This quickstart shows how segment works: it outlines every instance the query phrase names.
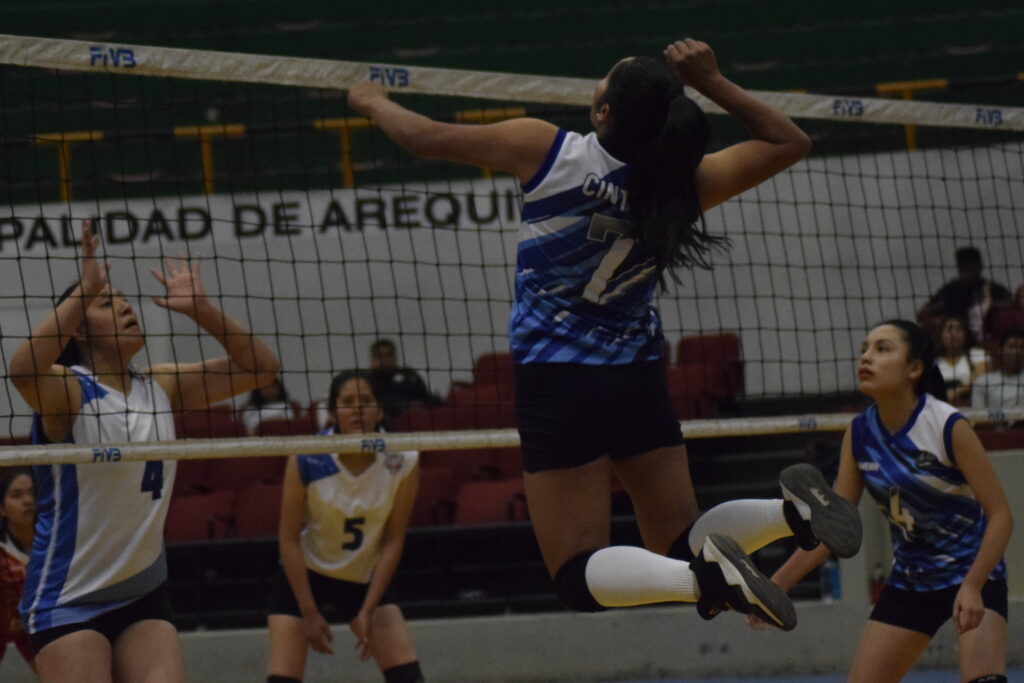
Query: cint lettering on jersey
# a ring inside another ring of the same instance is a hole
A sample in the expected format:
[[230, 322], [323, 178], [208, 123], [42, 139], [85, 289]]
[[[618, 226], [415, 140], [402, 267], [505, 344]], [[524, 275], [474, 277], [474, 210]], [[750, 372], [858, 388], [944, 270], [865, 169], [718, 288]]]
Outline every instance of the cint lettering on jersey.
[[408, 69], [397, 67], [392, 67], [370, 66], [369, 80], [373, 82], [375, 81], [387, 86], [392, 86], [403, 87], [409, 85], [410, 77], [410, 73]]
[[602, 179], [593, 173], [589, 173], [583, 181], [581, 189], [582, 193], [586, 196], [593, 197], [604, 200], [624, 211], [628, 211], [628, 190], [606, 180]]
[[120, 462], [122, 455], [119, 448], [97, 448], [93, 448], [93, 462]]

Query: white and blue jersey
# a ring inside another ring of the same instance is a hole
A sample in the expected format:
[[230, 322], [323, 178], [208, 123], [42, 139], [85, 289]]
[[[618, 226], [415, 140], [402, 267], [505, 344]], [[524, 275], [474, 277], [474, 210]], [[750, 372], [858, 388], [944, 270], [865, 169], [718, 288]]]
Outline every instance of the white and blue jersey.
[[[866, 488], [890, 523], [894, 558], [888, 584], [904, 590], [937, 590], [959, 585], [971, 567], [980, 547], [987, 523], [984, 513], [957, 464], [952, 445], [952, 427], [962, 416], [955, 408], [925, 393], [906, 425], [897, 434], [890, 434], [883, 425], [875, 404], [853, 420], [851, 432], [853, 456], [863, 478]], [[1006, 579], [1006, 565], [1001, 560], [989, 578]]]
[[524, 184], [523, 221], [519, 236], [514, 302], [510, 322], [511, 351], [516, 364], [562, 362], [595, 365], [618, 365], [661, 358], [663, 339], [659, 315], [651, 303], [659, 275], [652, 258], [643, 257], [635, 247], [634, 226], [630, 218], [628, 189], [631, 167], [604, 151], [593, 132], [586, 136], [560, 129], [542, 167], [533, 178]]
[[[161, 387], [149, 377], [134, 375], [129, 396], [98, 382], [86, 367], [74, 366], [82, 392], [82, 404], [66, 442], [97, 445], [93, 464], [33, 466], [38, 514], [20, 612], [30, 634], [68, 624], [80, 623], [141, 598], [165, 581], [167, 573], [163, 541], [164, 524], [176, 469], [176, 461], [121, 462], [119, 453], [103, 444], [174, 439], [175, 430], [170, 401]], [[47, 443], [38, 414], [33, 420], [33, 443]]]
[[[418, 464], [417, 451], [395, 452], [378, 451], [372, 464], [363, 472], [355, 475], [346, 468], [337, 454], [299, 455], [297, 459], [299, 476], [306, 490], [305, 523], [301, 536], [301, 545], [306, 566], [321, 575], [356, 583], [368, 583], [379, 559], [383, 541], [383, 532], [390, 517], [399, 488]], [[327, 429], [320, 434], [329, 434], [333, 430]]]

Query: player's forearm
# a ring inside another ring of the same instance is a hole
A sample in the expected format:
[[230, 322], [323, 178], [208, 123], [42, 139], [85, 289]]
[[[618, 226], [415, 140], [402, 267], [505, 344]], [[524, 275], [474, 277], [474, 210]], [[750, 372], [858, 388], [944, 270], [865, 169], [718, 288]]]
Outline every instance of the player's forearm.
[[302, 555], [301, 547], [297, 541], [286, 540], [282, 539], [279, 544], [280, 548], [281, 562], [286, 576], [302, 615], [310, 614], [318, 610], [312, 592], [304, 559]]
[[212, 336], [224, 347], [233, 363], [249, 371], [261, 375], [262, 384], [272, 381], [280, 371], [280, 363], [272, 350], [246, 327], [205, 298], [201, 303], [197, 303], [195, 321], [201, 328]]
[[800, 582], [808, 573], [823, 562], [829, 554], [828, 550], [822, 545], [815, 549], [810, 551], [799, 549], [772, 575], [771, 580], [787, 592]]
[[385, 541], [381, 554], [375, 567], [363, 606], [363, 610], [371, 612], [379, 605], [398, 568], [403, 550], [404, 540], [398, 543]]
[[67, 298], [34, 329], [29, 339], [22, 343], [12, 356], [8, 368], [8, 373], [16, 383], [19, 379], [36, 377], [53, 365], [82, 323], [86, 309], [95, 297], [83, 294], [81, 284]]
[[995, 567], [1003, 556], [1012, 534], [1014, 523], [1012, 514], [1007, 506], [1006, 510], [1001, 510], [992, 514], [988, 518], [988, 523], [977, 555], [968, 573], [964, 579], [964, 583], [980, 588], [986, 581]]
[[430, 133], [439, 123], [427, 117], [412, 111], [386, 98], [377, 98], [362, 112], [369, 117], [395, 142], [409, 152], [417, 156], [430, 157], [436, 153], [430, 143], [431, 137]]
[[741, 122], [755, 139], [792, 148], [802, 158], [810, 151], [811, 143], [810, 138], [785, 114], [775, 107], [751, 95], [739, 86], [722, 76], [694, 85], [702, 94], [720, 106], [727, 112]]

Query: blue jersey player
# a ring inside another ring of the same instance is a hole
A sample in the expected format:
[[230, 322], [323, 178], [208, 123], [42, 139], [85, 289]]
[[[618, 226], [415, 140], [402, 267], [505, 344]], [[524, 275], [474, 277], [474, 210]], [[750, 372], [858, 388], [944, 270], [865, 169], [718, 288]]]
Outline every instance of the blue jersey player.
[[[788, 598], [756, 570], [743, 553], [795, 532], [809, 546], [821, 541], [843, 555], [857, 551], [861, 525], [855, 509], [840, 500], [825, 509], [810, 490], [830, 501], [831, 491], [817, 472], [797, 469], [783, 476], [784, 501], [736, 501], [709, 511], [699, 519], [686, 454], [664, 377], [662, 324], [652, 302], [656, 288], [675, 267], [706, 266], [711, 252], [728, 242], [704, 231], [702, 213], [780, 172], [807, 155], [811, 141], [787, 116], [725, 79], [708, 44], [688, 38], [667, 47], [662, 58], [632, 57], [619, 61], [595, 88], [589, 117], [595, 130], [585, 136], [534, 118], [518, 118], [487, 125], [446, 124], [421, 116], [391, 101], [380, 86], [369, 82], [351, 89], [348, 102], [411, 153], [509, 172], [521, 182], [524, 199], [515, 277], [515, 299], [510, 320], [510, 345], [516, 365], [516, 403], [530, 516], [546, 564], [561, 601], [579, 612], [668, 601], [696, 602], [707, 617], [725, 608], [757, 613], [784, 629], [795, 626], [795, 613]], [[750, 139], [705, 156], [710, 129], [702, 110], [684, 94], [684, 82], [715, 102], [747, 128]], [[609, 482], [613, 471], [633, 500], [645, 548], [610, 547]]]
[[[22, 619], [36, 655], [35, 663], [42, 681], [183, 681], [185, 672], [165, 590], [166, 574], [163, 529], [175, 473], [175, 461], [127, 462], [108, 450], [101, 461], [80, 465], [34, 466], [38, 513], [21, 606]], [[142, 371], [130, 364], [146, 340], [133, 308], [110, 282], [96, 255], [98, 240], [87, 221], [81, 233], [81, 281], [72, 286], [11, 358], [9, 372], [13, 384], [35, 413], [32, 436], [35, 443], [117, 443], [174, 439], [174, 412], [201, 408], [275, 380], [280, 365], [270, 349], [208, 299], [200, 281], [198, 263], [167, 262], [166, 272], [152, 271], [167, 292], [153, 301], [159, 306], [187, 316], [224, 346], [227, 356], [202, 362], [158, 364]]]
[[[845, 434], [835, 489], [845, 498], [856, 503], [866, 489], [890, 523], [893, 551], [892, 571], [865, 628], [851, 669], [850, 682], [901, 681], [942, 624], [952, 618], [959, 636], [961, 681], [1004, 682], [1008, 600], [1005, 564], [1001, 561], [1013, 527], [1012, 512], [977, 435], [956, 409], [944, 402], [944, 385], [927, 332], [912, 322], [893, 320], [875, 327], [865, 340], [858, 368], [859, 389], [875, 402], [855, 418]], [[824, 550], [798, 551], [772, 578], [787, 590], [825, 558]]]

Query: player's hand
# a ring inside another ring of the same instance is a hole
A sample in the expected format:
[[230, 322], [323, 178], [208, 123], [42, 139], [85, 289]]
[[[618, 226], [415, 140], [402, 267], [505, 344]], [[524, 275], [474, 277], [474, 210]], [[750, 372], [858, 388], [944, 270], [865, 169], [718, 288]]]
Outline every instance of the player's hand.
[[153, 297], [154, 303], [161, 307], [195, 318], [200, 306], [206, 303], [206, 294], [200, 278], [200, 268], [198, 258], [192, 261], [167, 259], [165, 263], [166, 275], [155, 269], [150, 270], [154, 277], [165, 286], [166, 292], [165, 297]]
[[303, 627], [306, 638], [310, 646], [314, 651], [326, 654], [333, 654], [333, 650], [330, 645], [333, 635], [328, 624], [319, 611], [317, 611], [311, 614], [303, 616]]
[[985, 609], [980, 589], [963, 583], [958, 591], [953, 608], [953, 621], [959, 635], [961, 635], [979, 626], [983, 618]]
[[81, 274], [81, 285], [82, 295], [86, 297], [92, 297], [101, 293], [108, 283], [109, 264], [101, 265], [96, 255], [99, 244], [99, 236], [93, 233], [91, 221], [85, 218], [82, 223], [80, 258]]
[[685, 84], [691, 86], [700, 91], [715, 80], [721, 78], [721, 74], [718, 68], [716, 55], [706, 43], [689, 38], [673, 42], [664, 51], [667, 63], [677, 71]]
[[376, 82], [364, 82], [356, 85], [351, 88], [348, 93], [348, 103], [350, 107], [363, 114], [369, 116], [368, 111], [373, 102], [382, 99], [388, 99], [388, 95], [381, 84]]
[[371, 614], [361, 610], [353, 620], [349, 624], [350, 629], [356, 637], [356, 643], [355, 648], [361, 661], [367, 661], [372, 655], [371, 628], [372, 619]]
[[756, 615], [752, 614], [746, 614], [745, 619], [747, 624], [751, 629], [759, 631], [764, 631], [772, 629], [773, 626]]

